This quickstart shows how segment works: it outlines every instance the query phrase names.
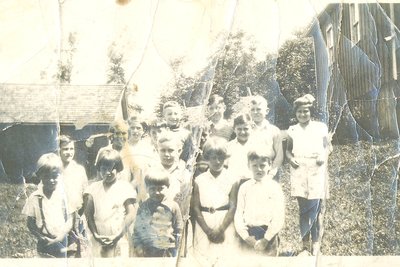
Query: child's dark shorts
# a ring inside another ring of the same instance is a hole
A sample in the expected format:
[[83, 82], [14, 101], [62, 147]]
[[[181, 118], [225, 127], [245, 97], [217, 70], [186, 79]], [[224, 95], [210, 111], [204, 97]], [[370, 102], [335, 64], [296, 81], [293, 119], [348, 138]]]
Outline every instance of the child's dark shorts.
[[175, 248], [162, 249], [153, 247], [144, 247], [143, 250], [143, 256], [146, 257], [175, 257], [177, 252]]

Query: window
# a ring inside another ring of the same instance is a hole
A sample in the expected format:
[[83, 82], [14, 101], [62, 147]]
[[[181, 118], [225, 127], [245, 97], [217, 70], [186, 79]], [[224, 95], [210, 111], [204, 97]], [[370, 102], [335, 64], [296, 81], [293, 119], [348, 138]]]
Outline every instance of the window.
[[354, 46], [356, 44], [360, 41], [360, 35], [359, 10], [359, 4], [353, 3], [351, 4], [350, 5], [350, 18], [351, 36], [351, 40]]
[[328, 51], [328, 55], [329, 65], [333, 65], [332, 64], [334, 61], [334, 41], [332, 24], [330, 24], [327, 26], [326, 33], [326, 42]]

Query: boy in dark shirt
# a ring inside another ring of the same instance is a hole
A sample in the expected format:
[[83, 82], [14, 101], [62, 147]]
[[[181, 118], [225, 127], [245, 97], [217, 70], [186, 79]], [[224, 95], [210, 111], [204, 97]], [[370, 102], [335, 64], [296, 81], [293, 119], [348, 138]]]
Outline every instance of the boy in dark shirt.
[[183, 229], [183, 222], [181, 213], [178, 205], [175, 201], [167, 199], [166, 196], [169, 185], [168, 173], [161, 171], [155, 171], [146, 175], [145, 180], [146, 186], [149, 196], [149, 198], [141, 204], [138, 210], [134, 228], [133, 241], [136, 256], [143, 257], [175, 257], [179, 246], [180, 236]]

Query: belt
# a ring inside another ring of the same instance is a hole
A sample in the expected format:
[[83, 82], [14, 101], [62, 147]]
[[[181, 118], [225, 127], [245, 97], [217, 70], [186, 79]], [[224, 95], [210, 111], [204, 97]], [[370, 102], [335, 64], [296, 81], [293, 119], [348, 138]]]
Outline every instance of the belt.
[[230, 205], [228, 204], [225, 205], [217, 208], [209, 207], [205, 207], [201, 206], [201, 211], [206, 212], [208, 212], [212, 214], [216, 212], [216, 211], [229, 210]]

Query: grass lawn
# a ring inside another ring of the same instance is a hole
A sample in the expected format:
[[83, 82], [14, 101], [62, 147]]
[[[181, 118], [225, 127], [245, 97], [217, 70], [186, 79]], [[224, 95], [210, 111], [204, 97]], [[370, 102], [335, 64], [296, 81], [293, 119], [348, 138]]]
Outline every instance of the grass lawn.
[[[399, 229], [400, 229], [397, 199], [398, 195], [397, 174], [399, 157], [389, 158], [400, 152], [396, 141], [374, 145], [364, 142], [360, 142], [355, 144], [335, 146], [329, 161], [330, 183], [330, 198], [326, 202], [326, 211], [324, 219], [324, 233], [321, 250], [324, 255], [352, 256], [357, 255], [400, 255], [398, 241], [400, 236]], [[31, 186], [25, 187], [21, 185], [0, 184], [1, 201], [0, 206], [0, 237], [0, 257], [14, 257], [18, 256], [31, 257], [35, 255], [35, 240], [26, 227], [26, 218], [20, 214], [26, 198], [35, 188]], [[284, 229], [280, 232], [281, 244], [281, 255], [293, 255], [300, 247], [300, 237], [298, 223], [298, 212], [297, 201], [290, 196], [289, 168], [286, 162], [281, 170], [280, 180], [286, 197], [286, 221]]]

